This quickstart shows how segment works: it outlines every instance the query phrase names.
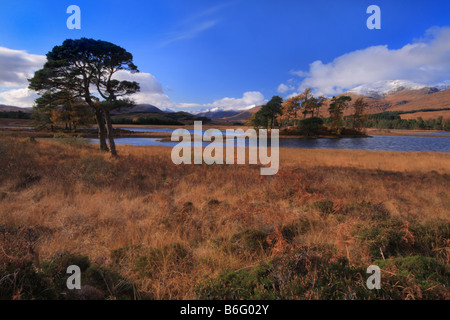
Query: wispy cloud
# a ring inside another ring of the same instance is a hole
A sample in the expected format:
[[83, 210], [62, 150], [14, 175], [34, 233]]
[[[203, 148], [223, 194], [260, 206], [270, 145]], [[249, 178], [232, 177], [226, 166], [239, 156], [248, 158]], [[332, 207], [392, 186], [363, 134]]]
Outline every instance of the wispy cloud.
[[167, 40], [163, 41], [158, 47], [164, 47], [174, 42], [181, 40], [191, 39], [196, 37], [197, 36], [201, 33], [211, 28], [217, 24], [219, 20], [209, 20], [211, 21], [200, 22], [202, 23], [197, 23], [192, 26], [190, 26], [186, 29], [172, 33]]
[[232, 2], [227, 2], [206, 9], [199, 12], [194, 13], [183, 20], [177, 25], [173, 31], [167, 34], [167, 38], [159, 44], [158, 48], [164, 47], [170, 44], [181, 40], [185, 40], [192, 39], [196, 37], [202, 33], [213, 27], [219, 23], [220, 19], [212, 17], [215, 16], [213, 15], [234, 3]]
[[206, 9], [202, 11], [196, 13], [188, 17], [182, 21], [182, 24], [187, 24], [198, 21], [203, 18], [206, 17], [210, 16], [217, 12], [218, 12], [227, 7], [231, 5], [234, 2], [226, 2]]

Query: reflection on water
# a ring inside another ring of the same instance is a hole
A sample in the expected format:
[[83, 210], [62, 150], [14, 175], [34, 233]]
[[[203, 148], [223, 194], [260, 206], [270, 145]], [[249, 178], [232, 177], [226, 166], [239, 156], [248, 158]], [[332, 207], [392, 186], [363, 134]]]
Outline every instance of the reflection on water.
[[[162, 138], [115, 138], [114, 140], [116, 144], [120, 145], [145, 146], [174, 146], [178, 144], [175, 142], [161, 142]], [[98, 143], [98, 139], [88, 139], [89, 141], [94, 143]]]
[[[172, 133], [172, 132], [177, 129], [165, 128], [122, 128], [124, 127], [118, 129], [126, 130], [134, 132], [159, 132]], [[209, 131], [214, 130], [214, 131], [218, 130], [219, 131], [225, 136], [226, 132], [226, 130], [220, 129], [204, 129], [206, 130], [201, 130], [203, 136], [207, 131]], [[190, 129], [178, 128], [182, 130], [187, 130], [189, 133], [194, 134], [194, 129]], [[236, 131], [235, 135], [240, 135], [240, 133]], [[236, 130], [234, 129], [229, 129], [232, 130]], [[209, 134], [205, 134], [207, 135], [209, 135]]]
[[121, 127], [118, 129], [126, 130], [134, 132], [168, 132], [170, 133], [174, 131], [174, 129], [168, 128], [129, 128]]

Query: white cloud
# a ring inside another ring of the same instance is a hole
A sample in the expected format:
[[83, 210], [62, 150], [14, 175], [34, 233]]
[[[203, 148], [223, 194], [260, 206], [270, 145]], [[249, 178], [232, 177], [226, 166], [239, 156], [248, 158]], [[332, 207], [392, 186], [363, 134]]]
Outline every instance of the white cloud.
[[[128, 71], [124, 70], [117, 72], [114, 78], [118, 80], [122, 80], [135, 81], [139, 83], [141, 87], [141, 91], [139, 93], [129, 96], [138, 104], [144, 103], [159, 106], [166, 107], [170, 105], [170, 99], [164, 92], [160, 83], [154, 76], [149, 73], [135, 73], [133, 74]], [[35, 92], [25, 88], [15, 88], [0, 92], [0, 104], [3, 104], [21, 107], [33, 107], [34, 101], [38, 96]], [[95, 90], [94, 86], [92, 89]]]
[[133, 73], [123, 70], [116, 73], [114, 79], [121, 80], [135, 81], [139, 83], [141, 88], [140, 92], [131, 96], [137, 104], [150, 104], [164, 108], [172, 108], [178, 110], [191, 111], [195, 111], [213, 108], [217, 110], [219, 109], [226, 110], [231, 109], [242, 110], [266, 103], [266, 101], [262, 93], [255, 91], [251, 91], [245, 92], [241, 98], [226, 97], [206, 104], [190, 103], [177, 103], [172, 101], [167, 94], [165, 94], [161, 84], [151, 73]]
[[[163, 108], [170, 108], [178, 110], [186, 110], [195, 111], [215, 108], [216, 109], [227, 110], [231, 109], [242, 110], [248, 109], [267, 102], [262, 93], [255, 91], [251, 91], [245, 92], [241, 98], [226, 97], [206, 104], [190, 103], [181, 103], [173, 102], [164, 91], [162, 85], [152, 74], [143, 72], [139, 73], [133, 73], [123, 70], [116, 73], [114, 78], [120, 80], [137, 81], [140, 85], [141, 91], [131, 96], [137, 104], [151, 104]], [[34, 72], [43, 67], [46, 60], [45, 56], [30, 54], [25, 51], [11, 49], [0, 47], [0, 104], [4, 104], [21, 107], [32, 107], [38, 95], [27, 88], [28, 83], [27, 79], [32, 77]]]
[[334, 95], [363, 84], [384, 80], [404, 79], [420, 83], [431, 84], [449, 79], [450, 69], [450, 27], [435, 28], [427, 31], [425, 38], [420, 39], [399, 49], [389, 49], [387, 45], [374, 46], [348, 53], [338, 57], [328, 64], [318, 60], [311, 64], [308, 72], [301, 71], [293, 72], [302, 77], [306, 77], [301, 83], [298, 90], [302, 92], [304, 88], [311, 87], [316, 94]]
[[161, 84], [152, 74], [148, 73], [132, 73], [128, 71], [122, 70], [115, 74], [114, 78], [121, 81], [125, 80], [130, 81], [135, 81], [139, 83], [141, 88], [140, 92], [130, 96], [137, 104], [143, 104], [143, 103], [166, 107], [170, 105], [170, 99], [164, 92]]
[[299, 77], [306, 77], [310, 75], [309, 72], [307, 72], [299, 70], [299, 71], [292, 70], [289, 72], [293, 75], [295, 75]]
[[0, 87], [9, 87], [28, 86], [28, 82], [27, 79], [32, 77], [34, 72], [39, 69], [42, 68], [46, 60], [46, 57], [41, 55], [30, 54], [22, 50], [16, 50], [0, 47]]
[[20, 88], [18, 89], [13, 89], [6, 91], [0, 93], [0, 104], [4, 104], [13, 106], [22, 107], [29, 107], [33, 106], [34, 102], [39, 96], [35, 92], [30, 90], [27, 88]]
[[230, 98], [228, 97], [217, 100], [207, 106], [215, 107], [219, 107], [225, 109], [247, 109], [259, 105], [263, 104], [265, 101], [263, 94], [257, 91], [250, 91], [243, 94], [242, 98]]
[[241, 98], [237, 98], [227, 97], [213, 101], [212, 103], [201, 104], [193, 103], [174, 103], [173, 105], [176, 109], [181, 110], [189, 111], [190, 112], [203, 111], [234, 110], [244, 110], [249, 109], [256, 106], [261, 105], [267, 102], [262, 93], [255, 91], [249, 91], [245, 92]]
[[285, 93], [289, 91], [295, 90], [295, 88], [291, 85], [287, 85], [283, 83], [282, 83], [278, 86], [277, 91], [277, 92], [281, 93]]

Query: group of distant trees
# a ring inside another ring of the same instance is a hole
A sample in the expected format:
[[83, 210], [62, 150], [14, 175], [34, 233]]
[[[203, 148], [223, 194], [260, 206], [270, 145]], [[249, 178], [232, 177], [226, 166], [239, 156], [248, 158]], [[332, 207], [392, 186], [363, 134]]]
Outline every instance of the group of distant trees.
[[350, 101], [353, 99], [349, 96], [332, 97], [328, 110], [330, 117], [327, 119], [320, 118], [320, 111], [327, 98], [323, 96], [315, 97], [312, 93], [310, 87], [300, 94], [289, 98], [285, 101], [279, 96], [275, 96], [257, 112], [251, 116], [248, 124], [256, 128], [280, 128], [297, 127], [300, 134], [309, 135], [317, 134], [320, 127], [326, 122], [331, 132], [339, 135], [345, 126], [349, 126], [353, 129], [359, 132], [364, 128], [368, 118], [366, 111], [367, 105], [362, 98], [358, 98], [353, 105], [353, 113], [351, 117], [350, 124], [344, 117], [344, 111], [350, 107]]
[[18, 110], [20, 111], [1, 111], [0, 114], [0, 118], [15, 119], [31, 119], [31, 114]]
[[[321, 127], [326, 126], [329, 133], [340, 135], [345, 128], [352, 129], [346, 131], [353, 133], [361, 133], [364, 128], [395, 129], [406, 129], [439, 130], [450, 131], [450, 120], [444, 119], [441, 115], [437, 119], [423, 120], [420, 116], [416, 119], [402, 119], [400, 115], [409, 113], [450, 110], [450, 108], [442, 109], [425, 109], [410, 111], [404, 111], [384, 112], [373, 114], [367, 114], [368, 105], [362, 97], [358, 98], [351, 105], [352, 97], [343, 95], [336, 97], [332, 97], [328, 104], [328, 111], [329, 117], [321, 117], [321, 109], [324, 105], [327, 98], [322, 96], [318, 97], [313, 96], [309, 88], [302, 93], [284, 100], [279, 96], [275, 96], [257, 112], [251, 116], [247, 123], [256, 129], [261, 128], [282, 128], [296, 127], [298, 133], [304, 135], [317, 135]], [[351, 109], [351, 115], [344, 116], [344, 111]]]
[[373, 114], [369, 115], [366, 124], [366, 128], [391, 129], [402, 129], [425, 130], [437, 130], [450, 131], [450, 120], [444, 119], [441, 115], [435, 119], [424, 120], [421, 116], [416, 119], [402, 119], [400, 114], [405, 114], [405, 112], [383, 112], [381, 113]]
[[[42, 69], [36, 72], [30, 81], [29, 88], [39, 93], [41, 97], [36, 100], [33, 112], [33, 116], [37, 124], [51, 126], [62, 123], [68, 128], [76, 128], [77, 125], [89, 123], [94, 119], [97, 123], [101, 150], [110, 151], [113, 156], [117, 156], [112, 125], [111, 111], [117, 109], [131, 106], [135, 103], [126, 97], [141, 90], [139, 84], [133, 81], [119, 81], [113, 77], [119, 70], [126, 70], [132, 72], [139, 72], [133, 61], [133, 55], [124, 49], [114, 44], [105, 41], [83, 38], [78, 40], [67, 40], [60, 46], [55, 46], [52, 51], [47, 54], [47, 61]], [[106, 140], [108, 138], [109, 148]]]

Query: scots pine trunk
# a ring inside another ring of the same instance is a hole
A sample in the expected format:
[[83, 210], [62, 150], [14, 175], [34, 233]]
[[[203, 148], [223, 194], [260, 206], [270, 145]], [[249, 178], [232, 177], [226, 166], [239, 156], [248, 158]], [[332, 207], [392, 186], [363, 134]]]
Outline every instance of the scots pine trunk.
[[106, 122], [106, 126], [109, 143], [110, 151], [111, 155], [115, 157], [117, 156], [117, 153], [114, 138], [112, 123], [109, 110], [108, 109], [104, 109], [105, 118]]
[[98, 126], [98, 135], [100, 143], [100, 150], [105, 151], [109, 151], [106, 141], [107, 131], [105, 126], [105, 122], [101, 110], [97, 109], [95, 109], [95, 113], [96, 119]]

